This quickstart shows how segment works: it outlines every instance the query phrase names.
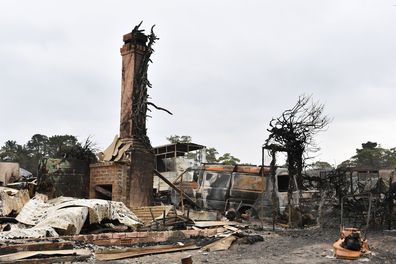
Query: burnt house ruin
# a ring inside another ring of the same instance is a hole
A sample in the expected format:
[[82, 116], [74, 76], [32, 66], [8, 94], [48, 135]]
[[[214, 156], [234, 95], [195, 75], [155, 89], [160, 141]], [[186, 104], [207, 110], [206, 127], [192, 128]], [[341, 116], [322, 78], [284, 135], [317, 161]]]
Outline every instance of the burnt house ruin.
[[[193, 181], [194, 170], [200, 167], [202, 163], [206, 163], [205, 152], [205, 146], [193, 143], [179, 143], [175, 143], [159, 146], [154, 148], [155, 158], [155, 169], [170, 181], [182, 180], [182, 182], [189, 181]], [[170, 191], [171, 187], [156, 176], [154, 179], [154, 189], [159, 192], [164, 191]]]

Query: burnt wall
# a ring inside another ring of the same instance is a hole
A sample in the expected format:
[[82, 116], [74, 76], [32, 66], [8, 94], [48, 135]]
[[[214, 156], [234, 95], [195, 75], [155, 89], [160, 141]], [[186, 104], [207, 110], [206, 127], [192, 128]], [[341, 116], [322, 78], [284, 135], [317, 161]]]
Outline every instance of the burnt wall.
[[87, 198], [89, 190], [88, 188], [90, 179], [89, 174], [89, 165], [84, 161], [72, 159], [44, 159], [39, 162], [38, 177], [38, 182], [37, 191], [46, 194], [50, 198], [62, 196], [68, 196], [80, 198]]
[[90, 187], [89, 198], [102, 198], [102, 195], [94, 188], [97, 186], [111, 186], [111, 199], [115, 201], [120, 201], [127, 205], [128, 205], [129, 201], [128, 197], [129, 197], [128, 191], [129, 185], [127, 180], [128, 178], [129, 167], [126, 163], [118, 162], [104, 162], [90, 165]]
[[130, 201], [129, 206], [130, 208], [151, 205], [153, 204], [153, 179], [154, 157], [154, 153], [148, 149], [140, 148], [131, 149], [130, 182], [130, 191], [129, 189]]

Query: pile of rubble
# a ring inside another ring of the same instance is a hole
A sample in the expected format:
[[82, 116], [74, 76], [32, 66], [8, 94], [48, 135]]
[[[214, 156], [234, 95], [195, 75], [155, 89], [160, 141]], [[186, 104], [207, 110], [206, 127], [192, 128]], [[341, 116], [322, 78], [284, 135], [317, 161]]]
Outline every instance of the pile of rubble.
[[45, 195], [37, 193], [31, 200], [26, 190], [16, 190], [1, 186], [1, 197], [2, 211], [0, 230], [0, 262], [22, 263], [49, 263], [63, 261], [82, 261], [87, 259], [112, 260], [162, 253], [200, 249], [206, 251], [226, 250], [237, 239], [250, 243], [263, 240], [261, 236], [248, 234], [241, 230], [247, 226], [238, 222], [229, 221], [225, 219], [218, 220], [218, 212], [197, 211], [189, 210], [182, 212], [178, 210], [173, 206], [166, 205], [128, 209], [122, 202], [118, 202], [98, 199], [80, 199], [69, 197], [58, 197], [54, 199], [50, 199]]
[[[104, 223], [104, 221], [116, 221], [129, 228], [133, 229], [142, 224], [138, 219], [123, 203], [119, 202], [96, 199], [79, 199], [68, 197], [60, 197], [50, 200], [44, 195], [37, 194], [34, 198], [30, 199], [23, 207], [15, 219], [18, 224], [6, 225], [0, 233], [0, 239], [30, 238], [49, 237], [57, 237], [61, 235], [74, 235], [79, 234], [84, 226]], [[3, 231], [5, 227], [7, 231]]]

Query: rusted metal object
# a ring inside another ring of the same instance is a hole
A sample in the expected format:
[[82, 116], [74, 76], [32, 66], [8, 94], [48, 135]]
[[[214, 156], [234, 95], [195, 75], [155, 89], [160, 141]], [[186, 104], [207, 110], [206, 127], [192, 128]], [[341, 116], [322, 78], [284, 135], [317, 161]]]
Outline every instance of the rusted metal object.
[[[334, 254], [337, 258], [346, 259], [357, 259], [363, 254], [369, 253], [369, 249], [368, 242], [366, 238], [367, 232], [369, 225], [371, 210], [372, 193], [367, 193], [369, 194], [349, 195], [342, 197], [341, 202], [341, 215], [340, 234], [340, 238], [333, 244]], [[364, 228], [364, 238], [362, 235], [362, 231], [357, 228], [348, 228], [344, 227], [344, 200], [349, 197], [356, 199], [358, 197], [364, 197], [368, 198], [368, 204], [366, 224]]]
[[227, 172], [233, 172], [235, 170], [235, 166], [234, 165], [230, 165], [212, 164], [207, 164], [209, 165], [205, 165], [205, 170], [210, 171]]
[[243, 213], [248, 210], [256, 211], [254, 208], [254, 204], [266, 189], [267, 177], [270, 170], [268, 167], [254, 166], [249, 166], [209, 164], [205, 164], [202, 168], [198, 177], [198, 188], [196, 192], [197, 203], [201, 205], [205, 208], [226, 211], [231, 208], [235, 208], [238, 213]]
[[354, 228], [344, 228], [340, 234], [340, 238], [333, 245], [334, 254], [337, 258], [344, 259], [348, 259], [352, 260], [354, 259], [358, 259], [361, 255], [369, 252], [369, 248], [367, 239], [363, 239], [361, 236], [361, 230]]

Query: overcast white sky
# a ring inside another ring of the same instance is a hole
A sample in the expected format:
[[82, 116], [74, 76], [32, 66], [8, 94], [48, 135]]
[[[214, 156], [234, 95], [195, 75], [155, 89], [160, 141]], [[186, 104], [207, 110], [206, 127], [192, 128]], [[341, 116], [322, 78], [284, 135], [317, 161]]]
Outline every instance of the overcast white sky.
[[260, 1], [114, 1], [0, 1], [0, 145], [10, 138], [23, 145], [35, 133], [50, 135], [59, 134], [77, 135], [82, 141], [91, 134], [100, 148], [105, 148], [119, 131], [121, 60], [119, 49], [122, 45], [122, 35], [130, 32], [133, 26], [144, 20], [142, 27], [148, 30], [152, 24], [156, 24], [155, 32], [160, 38], [155, 47], [149, 74], [153, 87], [149, 92], [155, 103], [172, 111], [173, 117], [162, 112], [154, 112], [148, 124], [148, 134], [154, 146], [166, 143], [166, 137], [173, 134], [192, 136], [194, 142], [217, 148], [220, 153], [229, 152], [244, 162], [259, 164], [261, 159], [261, 146], [268, 135], [266, 131], [270, 120], [295, 103], [300, 94], [309, 94], [326, 105], [325, 111], [333, 120], [328, 129], [316, 139], [321, 150], [316, 159], [338, 164], [353, 155], [362, 142], [375, 141], [386, 147], [396, 147], [395, 99], [396, 94], [396, 0]]

